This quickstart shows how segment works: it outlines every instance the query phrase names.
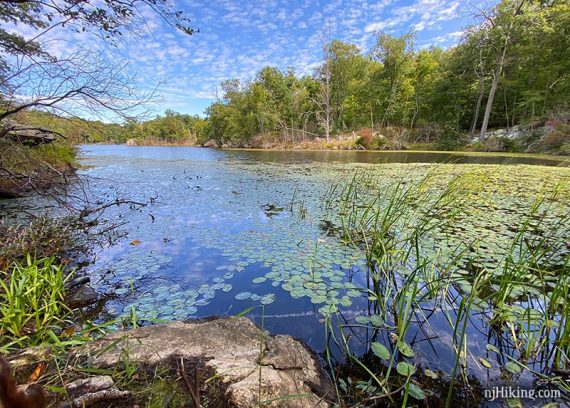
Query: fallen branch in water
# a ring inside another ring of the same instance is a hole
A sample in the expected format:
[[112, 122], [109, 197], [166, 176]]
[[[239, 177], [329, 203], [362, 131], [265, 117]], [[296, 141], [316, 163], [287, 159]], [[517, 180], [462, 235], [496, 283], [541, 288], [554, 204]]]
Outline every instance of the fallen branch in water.
[[115, 201], [108, 202], [98, 207], [90, 208], [86, 208], [80, 211], [79, 216], [80, 218], [84, 218], [95, 213], [102, 213], [105, 209], [116, 206], [127, 205], [131, 206], [133, 210], [136, 209], [132, 207], [143, 207], [147, 205], [147, 203], [136, 202], [132, 200], [118, 199], [113, 200]]

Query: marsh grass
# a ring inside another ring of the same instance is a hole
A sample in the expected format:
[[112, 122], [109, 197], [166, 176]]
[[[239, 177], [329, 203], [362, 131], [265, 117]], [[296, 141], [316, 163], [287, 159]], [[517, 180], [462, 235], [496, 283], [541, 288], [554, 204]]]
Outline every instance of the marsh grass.
[[[336, 327], [332, 315], [325, 318], [329, 343], [326, 354], [332, 364], [330, 347], [335, 344], [364, 375], [365, 384], [374, 384], [374, 389], [360, 385], [361, 403], [372, 403], [383, 397], [392, 405], [408, 405], [410, 396], [417, 401], [431, 398], [444, 399], [446, 406], [452, 406], [457, 390], [473, 381], [472, 368], [494, 369], [516, 382], [524, 370], [563, 389], [569, 387], [556, 373], [568, 370], [570, 349], [569, 296], [570, 271], [567, 244], [570, 228], [570, 212], [563, 204], [568, 192], [568, 184], [545, 187], [529, 206], [510, 239], [493, 247], [475, 234], [461, 241], [451, 239], [455, 228], [463, 221], [470, 200], [482, 192], [489, 181], [484, 174], [467, 173], [449, 177], [438, 172], [437, 167], [422, 178], [404, 177], [390, 183], [370, 175], [355, 175], [346, 186], [332, 188], [324, 206], [334, 223], [340, 226], [340, 236], [346, 244], [364, 249], [367, 259], [366, 286], [361, 288], [368, 298], [368, 315], [349, 322], [338, 313]], [[421, 383], [429, 384], [428, 377], [442, 377], [431, 370], [418, 370], [414, 344], [420, 337], [430, 342], [431, 318], [442, 314], [448, 323], [453, 355], [452, 370], [444, 375], [448, 380], [447, 392], [436, 395]], [[486, 351], [497, 355], [494, 364], [469, 347], [480, 338], [473, 321], [480, 321], [488, 330]], [[361, 332], [366, 332], [365, 340], [372, 360], [357, 355], [351, 351]], [[337, 377], [339, 400], [348, 390], [347, 381]]]

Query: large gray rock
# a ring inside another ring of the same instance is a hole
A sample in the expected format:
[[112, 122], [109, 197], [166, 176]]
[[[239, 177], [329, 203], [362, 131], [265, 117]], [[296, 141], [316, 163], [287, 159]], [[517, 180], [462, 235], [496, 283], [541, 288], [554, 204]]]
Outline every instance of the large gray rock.
[[60, 133], [41, 127], [30, 125], [24, 125], [16, 123], [8, 119], [6, 119], [0, 122], [0, 138], [6, 138], [18, 143], [34, 146], [51, 143], [55, 141], [58, 136], [63, 137]]
[[[130, 362], [152, 365], [171, 362], [182, 357], [194, 361], [201, 361], [210, 369], [220, 376], [230, 406], [243, 407], [257, 406], [260, 390], [262, 402], [282, 398], [269, 404], [272, 407], [324, 407], [329, 406], [325, 399], [334, 397], [333, 386], [316, 357], [303, 343], [289, 336], [263, 334], [264, 352], [260, 360], [261, 330], [247, 317], [206, 319], [187, 322], [174, 322], [170, 324], [144, 327], [126, 332], [113, 334], [88, 345], [77, 354], [89, 355], [95, 367], [111, 367], [122, 361], [124, 351], [128, 350]], [[259, 375], [261, 368], [261, 382]]]

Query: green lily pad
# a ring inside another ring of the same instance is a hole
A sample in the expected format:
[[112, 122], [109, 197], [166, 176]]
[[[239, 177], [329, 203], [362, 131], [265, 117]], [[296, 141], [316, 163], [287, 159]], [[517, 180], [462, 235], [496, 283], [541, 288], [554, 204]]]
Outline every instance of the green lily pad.
[[410, 376], [414, 374], [416, 370], [414, 366], [406, 362], [401, 362], [397, 365], [396, 369], [399, 374], [406, 377]]
[[274, 302], [276, 297], [274, 294], [267, 294], [263, 296], [260, 301], [261, 304], [266, 305], [270, 304]]
[[382, 344], [378, 342], [373, 342], [371, 345], [371, 349], [375, 355], [382, 359], [387, 360], [389, 359], [391, 355], [388, 349]]
[[409, 395], [418, 400], [423, 400], [427, 397], [426, 396], [423, 390], [417, 385], [413, 383], [409, 383], [408, 386], [408, 391]]
[[430, 369], [425, 369], [424, 372], [426, 376], [432, 378], [432, 379], [436, 379], [440, 377], [439, 376], [438, 373]]
[[402, 341], [398, 341], [397, 346], [400, 352], [405, 356], [411, 358], [414, 356], [414, 352], [411, 346], [407, 343]]
[[522, 366], [518, 363], [514, 361], [510, 361], [505, 364], [505, 369], [514, 374], [518, 374], [522, 372]]
[[491, 368], [492, 366], [492, 364], [487, 360], [483, 358], [480, 358], [479, 360], [483, 366], [487, 368]]
[[235, 297], [236, 300], [245, 300], [251, 298], [252, 294], [249, 292], [242, 292], [238, 294]]
[[370, 322], [376, 327], [383, 327], [385, 324], [385, 322], [383, 318], [379, 315], [371, 315], [370, 318]]
[[359, 317], [358, 315], [355, 319], [354, 318], [355, 322], [366, 325], [371, 321], [370, 317], [361, 315]]

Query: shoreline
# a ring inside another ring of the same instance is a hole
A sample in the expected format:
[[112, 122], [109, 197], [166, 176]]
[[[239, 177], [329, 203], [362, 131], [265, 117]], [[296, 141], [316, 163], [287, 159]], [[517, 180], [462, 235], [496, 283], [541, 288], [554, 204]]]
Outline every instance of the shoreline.
[[450, 156], [468, 156], [491, 157], [533, 158], [555, 161], [562, 163], [570, 163], [570, 156], [558, 155], [551, 155], [543, 153], [526, 153], [504, 152], [483, 152], [464, 150], [456, 150], [452, 151], [440, 150], [423, 150], [419, 149], [385, 150], [335, 149], [295, 148], [242, 148], [238, 147], [224, 148], [205, 147], [200, 145], [182, 144], [138, 144], [133, 146], [124, 144], [110, 143], [86, 143], [78, 146], [100, 146], [98, 145], [111, 146], [144, 147], [192, 147], [202, 149], [208, 149], [224, 151], [243, 151], [288, 152], [317, 152], [338, 153], [340, 154], [348, 152], [362, 154], [370, 153], [377, 154], [394, 154], [411, 153], [415, 154], [419, 153], [428, 154], [446, 154]]

